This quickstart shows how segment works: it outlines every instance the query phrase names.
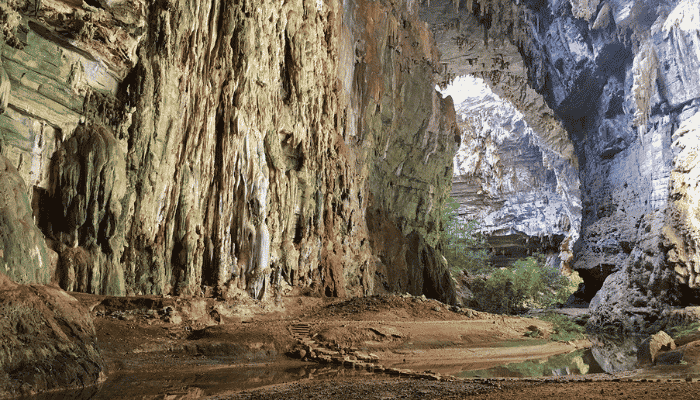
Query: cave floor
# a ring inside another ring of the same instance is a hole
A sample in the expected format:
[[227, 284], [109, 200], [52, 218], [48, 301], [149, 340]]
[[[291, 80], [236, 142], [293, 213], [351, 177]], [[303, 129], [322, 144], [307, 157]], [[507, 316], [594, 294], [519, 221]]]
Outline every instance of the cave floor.
[[[182, 399], [207, 398], [352, 399], [435, 398], [445, 399], [478, 398], [631, 398], [700, 398], [700, 383], [695, 379], [686, 381], [682, 372], [667, 370], [666, 377], [680, 378], [673, 382], [628, 380], [632, 376], [654, 377], [653, 371], [639, 371], [618, 376], [595, 374], [531, 378], [498, 378], [481, 375], [481, 379], [453, 379], [463, 371], [486, 370], [513, 363], [542, 363], [549, 357], [583, 351], [591, 344], [587, 340], [564, 342], [548, 340], [553, 326], [538, 319], [495, 315], [463, 309], [455, 311], [437, 301], [411, 296], [379, 296], [341, 300], [298, 295], [285, 297], [274, 303], [249, 301], [221, 303], [211, 299], [188, 299], [160, 297], [114, 298], [73, 293], [95, 316], [97, 338], [107, 364], [108, 380], [101, 385], [55, 398], [106, 399]], [[538, 338], [527, 337], [534, 330], [541, 332]]]

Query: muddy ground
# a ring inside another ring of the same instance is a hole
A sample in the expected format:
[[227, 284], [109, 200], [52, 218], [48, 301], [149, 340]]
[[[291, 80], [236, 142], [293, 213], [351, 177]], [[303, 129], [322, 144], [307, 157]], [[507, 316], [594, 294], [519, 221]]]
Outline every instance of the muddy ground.
[[508, 378], [454, 379], [455, 371], [480, 370], [579, 351], [591, 345], [587, 340], [560, 342], [551, 340], [552, 325], [539, 319], [496, 315], [451, 307], [433, 300], [410, 296], [380, 296], [342, 300], [304, 296], [298, 293], [269, 304], [258, 303], [242, 296], [239, 301], [219, 302], [211, 298], [187, 299], [155, 297], [116, 298], [73, 293], [94, 314], [99, 343], [107, 362], [109, 379], [101, 386], [77, 392], [46, 395], [41, 398], [110, 399], [183, 399], [206, 398], [255, 399], [375, 399], [550, 398], [631, 399], [668, 398], [681, 399], [700, 398], [700, 384], [688, 373], [695, 363], [685, 362], [681, 369], [668, 370], [660, 382], [630, 381], [633, 377], [662, 378], [649, 369], [616, 375], [594, 374], [544, 378]]

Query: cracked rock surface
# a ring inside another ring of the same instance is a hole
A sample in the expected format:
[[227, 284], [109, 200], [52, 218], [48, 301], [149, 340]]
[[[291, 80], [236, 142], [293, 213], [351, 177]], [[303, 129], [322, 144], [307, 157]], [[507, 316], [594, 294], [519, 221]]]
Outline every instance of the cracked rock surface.
[[432, 2], [421, 11], [430, 22], [443, 56], [443, 76], [447, 79], [467, 73], [479, 76], [518, 108], [534, 131], [543, 130], [548, 144], [580, 171], [581, 227], [578, 241], [573, 246], [572, 264], [586, 283], [578, 295], [583, 301], [591, 301], [592, 325], [630, 331], [658, 331], [672, 308], [697, 303], [695, 237], [693, 209], [693, 141], [698, 101], [698, 35], [700, 12], [695, 1], [668, 0], [651, 3], [639, 0], [514, 2], [497, 0], [454, 5], [450, 2]]

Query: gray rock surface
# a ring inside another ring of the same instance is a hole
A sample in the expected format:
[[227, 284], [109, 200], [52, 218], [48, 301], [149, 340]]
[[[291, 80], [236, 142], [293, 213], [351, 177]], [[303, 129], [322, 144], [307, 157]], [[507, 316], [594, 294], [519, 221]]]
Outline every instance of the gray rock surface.
[[461, 205], [458, 215], [466, 221], [475, 219], [479, 224], [479, 230], [486, 235], [493, 253], [491, 261], [500, 266], [536, 252], [553, 254], [567, 266], [573, 260], [572, 245], [578, 238], [581, 216], [579, 183], [576, 169], [544, 142], [542, 135], [532, 129], [512, 104], [491, 92], [483, 81], [466, 77], [461, 79], [446, 90], [463, 91], [454, 94], [465, 99], [455, 106], [462, 132], [462, 143], [455, 156], [452, 195]]
[[[466, 72], [483, 78], [521, 111], [535, 132], [552, 113], [562, 124], [573, 145], [579, 171], [582, 207], [580, 236], [573, 249], [573, 266], [586, 281], [580, 300], [591, 301], [592, 325], [627, 330], [657, 330], [663, 326], [672, 307], [697, 303], [697, 241], [695, 172], [696, 122], [692, 118], [698, 110], [698, 63], [700, 16], [697, 2], [685, 0], [644, 1], [640, 0], [589, 1], [585, 0], [551, 0], [544, 2], [505, 2], [497, 1], [467, 2], [462, 9], [437, 0], [421, 11], [431, 23], [443, 56], [446, 79]], [[555, 129], [547, 130], [546, 144], [570, 161], [564, 146], [551, 146], [561, 134]], [[534, 106], [543, 102], [550, 108]]]
[[[575, 83], [570, 89], [554, 83], [551, 88], [542, 88], [567, 127], [576, 146], [581, 166], [583, 213], [581, 236], [576, 249], [574, 266], [586, 280], [589, 297], [602, 281], [602, 287], [591, 303], [593, 325], [600, 327], [610, 325], [629, 330], [656, 330], [668, 313], [669, 305], [684, 305], [694, 296], [688, 259], [681, 256], [675, 265], [669, 262], [669, 255], [680, 254], [674, 248], [682, 247], [674, 234], [680, 229], [690, 234], [688, 215], [671, 220], [682, 196], [693, 195], [694, 189], [683, 191], [683, 195], [672, 195], [669, 190], [675, 181], [687, 179], [687, 171], [677, 167], [684, 158], [676, 148], [684, 145], [682, 140], [673, 146], [673, 138], [679, 126], [686, 126], [686, 131], [694, 130], [687, 121], [695, 114], [695, 81], [700, 77], [697, 62], [698, 4], [685, 1], [666, 1], [653, 5], [637, 1], [620, 1], [608, 3], [615, 22], [597, 29], [576, 19], [556, 18], [548, 28], [548, 39], [541, 43], [549, 51], [549, 74]], [[558, 59], [577, 59], [577, 67], [568, 71]], [[611, 32], [627, 32], [622, 38], [611, 37]], [[556, 87], [560, 87], [564, 97], [558, 96]], [[577, 35], [560, 35], [575, 30]]]

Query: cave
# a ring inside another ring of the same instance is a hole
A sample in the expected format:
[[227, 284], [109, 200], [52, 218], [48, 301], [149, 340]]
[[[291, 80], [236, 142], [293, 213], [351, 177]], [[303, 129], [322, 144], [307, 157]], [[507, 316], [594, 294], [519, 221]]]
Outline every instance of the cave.
[[[105, 366], [98, 353], [92, 319], [119, 307], [161, 307], [154, 316], [178, 325], [182, 306], [175, 299], [200, 305], [246, 303], [271, 316], [286, 298], [361, 301], [379, 296], [409, 295], [421, 302], [434, 300], [436, 310], [460, 309], [458, 286], [443, 255], [442, 211], [450, 195], [460, 201], [460, 218], [478, 221], [497, 269], [539, 252], [564, 272], [576, 271], [585, 281], [572, 304], [588, 308], [590, 328], [652, 333], [671, 320], [693, 320], [700, 296], [700, 221], [697, 156], [700, 131], [700, 11], [693, 0], [529, 0], [336, 1], [178, 0], [148, 2], [143, 0], [0, 0], [3, 46], [0, 68], [0, 289], [26, 301], [1, 300], [22, 318], [2, 326], [3, 353], [14, 354], [39, 326], [51, 326], [51, 332], [36, 338], [56, 351], [36, 363], [48, 378], [21, 386], [37, 357], [0, 363], [0, 396], [69, 387], [74, 381], [98, 382]], [[200, 318], [226, 322], [230, 310], [220, 305]], [[53, 371], [60, 356], [71, 362], [71, 372], [59, 378]]]

